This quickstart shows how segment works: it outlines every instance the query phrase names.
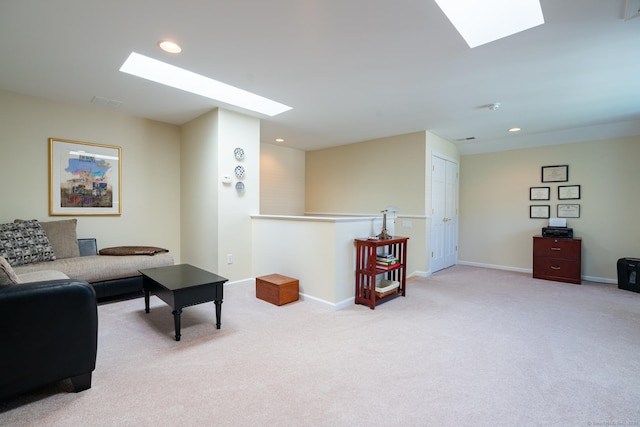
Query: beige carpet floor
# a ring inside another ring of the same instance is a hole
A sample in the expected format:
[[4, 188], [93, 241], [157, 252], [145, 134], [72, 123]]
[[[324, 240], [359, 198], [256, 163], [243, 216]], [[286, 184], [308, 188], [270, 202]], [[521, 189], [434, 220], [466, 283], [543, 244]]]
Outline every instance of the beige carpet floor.
[[174, 342], [171, 310], [154, 296], [150, 313], [145, 315], [143, 298], [99, 306], [99, 349], [92, 389], [78, 394], [69, 393], [71, 383], [64, 381], [0, 404], [0, 425], [17, 426], [558, 426], [640, 425], [640, 294], [618, 289], [616, 285], [584, 282], [581, 286], [533, 279], [527, 274], [463, 266], [458, 266], [409, 282], [407, 296], [390, 301], [373, 309], [354, 305], [337, 312], [309, 299], [278, 307], [256, 299], [253, 285], [226, 286], [221, 329], [216, 331], [214, 304], [199, 305], [183, 310], [182, 342]]

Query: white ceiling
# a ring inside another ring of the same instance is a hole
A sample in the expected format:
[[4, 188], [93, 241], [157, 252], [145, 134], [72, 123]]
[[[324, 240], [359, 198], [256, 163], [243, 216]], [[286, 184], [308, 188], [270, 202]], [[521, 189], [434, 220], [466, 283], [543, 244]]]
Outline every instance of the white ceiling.
[[[640, 134], [640, 18], [624, 20], [625, 0], [541, 0], [545, 24], [471, 50], [432, 0], [132, 0], [89, 1], [85, 0], [1, 0], [0, 5], [0, 89], [101, 109], [110, 108], [89, 103], [95, 95], [123, 102], [115, 111], [180, 125], [217, 106], [234, 109], [204, 98], [165, 87], [117, 71], [132, 51], [156, 58], [292, 106], [292, 110], [272, 118], [261, 116], [262, 142], [273, 142], [276, 137], [284, 138], [286, 146], [309, 150], [424, 130], [453, 141], [475, 136], [474, 141], [456, 142], [463, 154]], [[184, 51], [176, 56], [160, 51], [156, 43], [166, 37], [180, 42]], [[502, 105], [494, 112], [482, 106], [497, 102]], [[507, 129], [514, 126], [522, 127], [520, 134], [508, 134]]]

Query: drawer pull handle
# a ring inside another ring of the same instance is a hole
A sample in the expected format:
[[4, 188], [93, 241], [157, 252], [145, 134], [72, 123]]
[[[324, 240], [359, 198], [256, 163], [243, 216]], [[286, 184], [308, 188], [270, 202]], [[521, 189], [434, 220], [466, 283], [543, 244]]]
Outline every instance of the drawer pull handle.
[[562, 268], [560, 267], [551, 266], [551, 269], [555, 270], [559, 270]]
[[562, 250], [560, 249], [562, 248], [552, 247], [551, 250], [558, 251]]

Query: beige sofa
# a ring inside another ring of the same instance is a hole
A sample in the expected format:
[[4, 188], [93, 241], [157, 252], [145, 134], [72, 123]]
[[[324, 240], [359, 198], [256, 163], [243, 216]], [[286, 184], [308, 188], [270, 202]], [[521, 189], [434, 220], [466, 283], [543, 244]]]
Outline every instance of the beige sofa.
[[[94, 286], [98, 300], [112, 299], [142, 293], [142, 277], [138, 271], [142, 269], [172, 265], [174, 260], [171, 254], [165, 249], [153, 247], [130, 247], [106, 248], [98, 251], [95, 239], [77, 239], [76, 230], [77, 219], [45, 222], [16, 220], [13, 224], [23, 224], [20, 227], [0, 224], [0, 257], [5, 243], [5, 255], [15, 255], [7, 257], [15, 275], [20, 282], [31, 282], [57, 279], [66, 277], [85, 281]], [[21, 240], [15, 236], [21, 233], [31, 236], [31, 247], [16, 254], [16, 250], [7, 252], [6, 245]], [[41, 236], [40, 229], [44, 231], [45, 237]], [[118, 255], [105, 255], [113, 252]]]

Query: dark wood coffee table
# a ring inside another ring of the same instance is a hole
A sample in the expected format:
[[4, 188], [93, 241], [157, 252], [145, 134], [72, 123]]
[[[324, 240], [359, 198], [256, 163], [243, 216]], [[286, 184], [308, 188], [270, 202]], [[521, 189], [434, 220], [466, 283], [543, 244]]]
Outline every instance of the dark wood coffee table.
[[143, 277], [143, 282], [145, 301], [145, 312], [150, 313], [149, 304], [150, 294], [154, 294], [173, 309], [175, 329], [175, 340], [180, 342], [180, 316], [184, 307], [198, 304], [213, 301], [216, 308], [216, 328], [220, 330], [221, 322], [221, 306], [223, 298], [223, 285], [228, 279], [188, 264], [175, 265], [139, 270]]

